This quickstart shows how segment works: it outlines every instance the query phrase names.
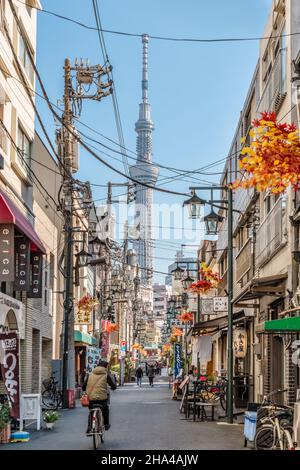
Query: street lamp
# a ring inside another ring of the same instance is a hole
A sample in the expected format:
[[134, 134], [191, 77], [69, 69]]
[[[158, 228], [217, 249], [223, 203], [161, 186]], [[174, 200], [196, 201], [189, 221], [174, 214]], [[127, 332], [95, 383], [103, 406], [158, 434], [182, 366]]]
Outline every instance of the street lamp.
[[89, 258], [90, 258], [93, 256], [89, 253], [84, 249], [83, 249], [75, 255], [78, 261], [78, 267], [83, 267], [87, 266]]
[[[227, 200], [215, 201], [214, 202], [227, 203], [226, 211], [227, 209], [228, 233], [227, 255], [228, 263], [228, 333], [227, 337], [228, 343], [228, 368], [227, 403], [227, 417], [229, 423], [233, 423], [233, 210], [233, 193], [231, 188], [227, 186], [214, 186], [210, 188], [206, 187], [193, 187], [189, 188], [193, 191], [193, 196], [183, 204], [189, 206], [190, 216], [195, 219], [197, 213], [200, 218], [200, 206], [208, 202], [202, 200], [196, 195], [195, 190], [201, 190], [205, 191], [208, 189], [212, 190], [227, 191]], [[210, 234], [217, 234], [218, 223], [221, 222], [220, 216], [211, 210], [210, 214], [204, 218]], [[213, 197], [211, 197], [210, 204], [212, 210], [213, 203]]]
[[174, 279], [177, 280], [181, 280], [183, 276], [184, 270], [185, 269], [183, 269], [178, 266], [170, 272], [172, 273], [170, 274], [174, 275]]
[[182, 285], [185, 290], [189, 289], [191, 285], [194, 281], [194, 279], [190, 276], [188, 275], [187, 277], [182, 280]]
[[189, 216], [194, 219], [199, 218], [201, 214], [201, 206], [204, 206], [206, 201], [202, 199], [197, 196], [195, 190], [193, 190], [192, 195], [192, 197], [185, 201], [184, 200], [183, 206], [188, 206]]
[[218, 214], [217, 214], [212, 208], [210, 213], [204, 217], [204, 221], [206, 226], [206, 234], [209, 235], [217, 235], [218, 231], [219, 225], [223, 220], [224, 218]]
[[100, 248], [103, 243], [97, 235], [95, 238], [90, 241], [89, 242], [89, 243], [92, 247], [92, 251], [95, 255], [99, 253], [100, 249]]

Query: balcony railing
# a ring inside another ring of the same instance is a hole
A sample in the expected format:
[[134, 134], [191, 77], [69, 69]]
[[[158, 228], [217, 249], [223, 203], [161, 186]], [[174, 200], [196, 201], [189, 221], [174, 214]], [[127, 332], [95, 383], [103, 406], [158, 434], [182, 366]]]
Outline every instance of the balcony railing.
[[274, 63], [273, 67], [265, 85], [258, 107], [256, 112], [273, 111], [278, 111], [286, 95], [286, 78], [283, 72], [285, 65], [283, 62], [285, 60], [285, 56], [286, 55], [282, 54], [283, 50], [281, 50], [278, 55]]
[[248, 240], [242, 249], [241, 249], [236, 258], [236, 280], [239, 281], [250, 271], [252, 266], [251, 247], [251, 241], [249, 238]]
[[256, 265], [260, 266], [264, 263], [282, 246], [287, 242], [287, 223], [286, 200], [285, 198], [280, 198], [275, 204], [258, 229], [256, 236]]

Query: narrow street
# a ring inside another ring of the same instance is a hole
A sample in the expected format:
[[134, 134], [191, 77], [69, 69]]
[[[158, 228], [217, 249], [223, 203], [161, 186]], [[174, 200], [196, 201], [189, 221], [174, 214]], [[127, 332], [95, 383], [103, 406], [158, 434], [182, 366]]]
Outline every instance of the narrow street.
[[[141, 389], [134, 384], [130, 384], [120, 387], [112, 393], [111, 402], [111, 428], [105, 435], [105, 443], [99, 449], [112, 450], [136, 450], [140, 449], [157, 450], [163, 449], [172, 450], [184, 450], [225, 449], [238, 450], [243, 448], [242, 426], [227, 426], [219, 425], [215, 422], [199, 422], [185, 421], [178, 411], [180, 402], [171, 400], [171, 393], [164, 377], [155, 380], [155, 388], [150, 388], [145, 378]], [[9, 444], [1, 447], [2, 449], [19, 450], [92, 450], [92, 439], [85, 436], [87, 410], [78, 404], [76, 409], [63, 411], [59, 420], [51, 431], [43, 430], [31, 433], [31, 440], [27, 443]]]

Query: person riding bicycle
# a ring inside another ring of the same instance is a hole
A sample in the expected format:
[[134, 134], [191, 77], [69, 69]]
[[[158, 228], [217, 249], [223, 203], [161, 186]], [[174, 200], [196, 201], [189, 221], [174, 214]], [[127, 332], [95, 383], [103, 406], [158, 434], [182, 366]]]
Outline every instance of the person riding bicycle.
[[[86, 392], [89, 399], [89, 410], [100, 406], [102, 411], [105, 428], [107, 431], [110, 427], [109, 421], [108, 390], [108, 384], [113, 391], [117, 388], [114, 380], [107, 370], [108, 362], [104, 360], [100, 360], [97, 366], [93, 370], [91, 374], [87, 377], [85, 382], [82, 388]], [[91, 414], [89, 413], [88, 427], [86, 433], [89, 434], [91, 433]]]

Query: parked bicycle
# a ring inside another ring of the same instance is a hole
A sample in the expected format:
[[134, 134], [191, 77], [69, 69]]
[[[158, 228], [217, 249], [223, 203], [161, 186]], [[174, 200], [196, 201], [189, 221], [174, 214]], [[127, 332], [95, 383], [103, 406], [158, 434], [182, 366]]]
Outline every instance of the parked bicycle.
[[262, 405], [259, 409], [258, 416], [257, 429], [254, 440], [254, 448], [257, 450], [273, 450], [277, 449], [284, 450], [291, 450], [295, 448], [293, 428], [293, 408], [287, 406], [274, 403], [273, 399], [275, 395], [285, 393], [287, 389], [282, 390], [278, 389], [273, 391], [264, 397]]
[[89, 419], [91, 420], [91, 431], [92, 432], [87, 435], [92, 435], [93, 439], [93, 445], [95, 450], [97, 450], [99, 446], [100, 442], [104, 444], [104, 435], [105, 429], [104, 420], [101, 408], [102, 407], [98, 406], [94, 408], [89, 410], [90, 415]]
[[42, 382], [45, 389], [42, 394], [42, 403], [46, 409], [50, 409], [55, 410], [62, 406], [62, 395], [57, 386], [58, 386], [58, 382], [55, 380], [53, 376], [49, 377], [51, 378], [45, 380]]

